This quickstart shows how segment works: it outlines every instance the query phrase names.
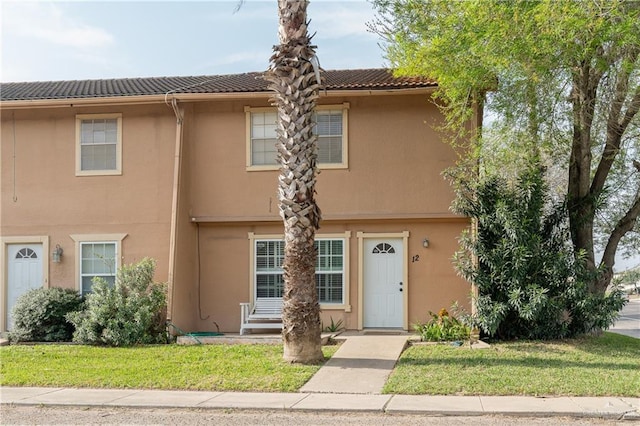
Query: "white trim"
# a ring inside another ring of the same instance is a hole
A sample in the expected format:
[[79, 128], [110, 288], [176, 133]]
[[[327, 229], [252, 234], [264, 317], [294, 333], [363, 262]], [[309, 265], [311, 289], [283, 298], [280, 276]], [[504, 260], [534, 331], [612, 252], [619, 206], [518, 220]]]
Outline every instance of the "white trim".
[[[92, 176], [115, 175], [122, 175], [122, 154], [123, 150], [122, 127], [122, 113], [109, 113], [107, 114], [77, 114], [75, 118], [76, 126], [76, 167], [75, 176]], [[83, 120], [96, 119], [113, 119], [117, 119], [117, 132], [116, 155], [116, 168], [112, 170], [81, 170], [81, 125]]]
[[7, 256], [8, 252], [7, 247], [10, 244], [42, 244], [43, 253], [42, 254], [42, 279], [44, 289], [49, 287], [49, 236], [8, 236], [6, 237], [0, 237], [0, 271], [2, 271], [0, 278], [0, 305], [2, 308], [2, 315], [0, 315], [0, 331], [6, 331], [6, 320], [8, 281], [8, 261]]
[[[340, 104], [317, 105], [315, 109], [319, 111], [326, 110], [342, 110], [342, 163], [322, 163], [318, 162], [318, 169], [348, 169], [349, 164], [348, 159], [348, 120], [348, 111], [350, 107], [349, 102], [344, 102]], [[252, 141], [251, 134], [252, 130], [251, 113], [256, 112], [272, 112], [277, 109], [274, 107], [256, 107], [244, 106], [245, 118], [245, 149], [246, 157], [245, 159], [247, 171], [275, 171], [279, 170], [280, 166], [276, 164], [272, 165], [252, 165], [252, 157], [251, 159], [252, 147], [251, 143]]]
[[[350, 297], [350, 245], [351, 231], [347, 231], [340, 233], [316, 234], [316, 239], [343, 239], [343, 304], [333, 304], [325, 303], [320, 305], [321, 310], [343, 310], [346, 312], [351, 312]], [[249, 231], [248, 238], [250, 244], [249, 257], [249, 291], [250, 303], [254, 303], [255, 293], [255, 240], [276, 240], [280, 241], [284, 240], [284, 234], [256, 234]]]
[[364, 321], [364, 259], [365, 255], [364, 250], [364, 238], [375, 239], [400, 238], [403, 240], [403, 258], [402, 262], [403, 268], [403, 321], [403, 330], [409, 330], [408, 315], [408, 303], [409, 289], [408, 266], [408, 246], [409, 230], [396, 233], [371, 233], [357, 232], [358, 246], [358, 303], [357, 324], [358, 330], [362, 330]]
[[123, 233], [115, 233], [113, 234], [73, 234], [69, 236], [75, 243], [75, 257], [74, 271], [75, 281], [75, 288], [81, 295], [82, 293], [80, 270], [80, 261], [81, 252], [80, 247], [81, 243], [116, 243], [116, 274], [121, 266], [123, 257], [122, 245], [122, 241], [129, 234]]

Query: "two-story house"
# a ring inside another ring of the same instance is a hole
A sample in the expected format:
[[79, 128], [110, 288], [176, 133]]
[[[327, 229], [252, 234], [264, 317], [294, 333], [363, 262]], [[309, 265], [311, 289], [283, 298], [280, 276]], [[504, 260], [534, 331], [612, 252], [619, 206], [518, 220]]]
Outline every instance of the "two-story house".
[[[10, 310], [19, 295], [34, 287], [67, 287], [90, 293], [94, 275], [113, 281], [118, 267], [150, 256], [157, 260], [156, 280], [168, 282], [169, 319], [183, 330], [211, 331], [214, 322], [226, 333], [240, 330], [240, 304], [261, 297], [279, 297], [282, 290], [282, 223], [278, 214], [275, 136], [276, 109], [269, 104], [270, 94], [258, 72], [238, 75], [13, 83], [1, 84], [0, 331], [11, 327]], [[320, 170], [316, 195], [324, 217], [317, 235], [318, 258], [317, 283], [324, 324], [342, 319], [347, 329], [388, 328], [409, 329], [412, 322], [427, 320], [428, 314], [457, 301], [468, 308], [470, 286], [456, 274], [451, 262], [461, 231], [470, 224], [468, 219], [449, 212], [454, 193], [440, 173], [456, 161], [456, 154], [435, 129], [443, 119], [429, 98], [437, 83], [427, 79], [394, 77], [385, 69], [325, 71], [326, 88], [320, 93], [316, 115]]]

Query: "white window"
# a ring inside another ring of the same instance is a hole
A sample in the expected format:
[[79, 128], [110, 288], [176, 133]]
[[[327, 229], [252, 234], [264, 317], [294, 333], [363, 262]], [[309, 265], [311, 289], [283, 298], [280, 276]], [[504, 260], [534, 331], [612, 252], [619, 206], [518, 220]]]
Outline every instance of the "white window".
[[[314, 117], [315, 125], [313, 131], [318, 137], [317, 141], [318, 149], [318, 163], [320, 168], [346, 168], [348, 164], [347, 159], [347, 113], [349, 105], [346, 103], [341, 105], [327, 106], [318, 106]], [[276, 130], [277, 126], [277, 114], [275, 108], [252, 108], [246, 107], [247, 133], [247, 170], [277, 170], [277, 150], [276, 146], [277, 138]]]
[[276, 129], [277, 116], [275, 112], [265, 111], [251, 113], [251, 153], [252, 165], [262, 166], [275, 164], [277, 152], [276, 145], [277, 140]]
[[121, 127], [122, 121], [121, 114], [97, 114], [93, 115], [76, 115], [76, 175], [106, 175], [121, 174], [122, 132]]
[[316, 112], [314, 132], [318, 137], [317, 141], [318, 149], [318, 164], [343, 164], [343, 110], [320, 110]]
[[344, 280], [344, 240], [338, 239], [321, 239], [314, 242], [317, 248], [316, 281], [318, 296], [320, 303], [335, 304], [343, 304]]
[[[315, 245], [317, 251], [316, 276], [316, 283], [319, 302], [323, 304], [335, 304], [340, 305], [344, 304], [345, 282], [345, 239], [337, 238], [316, 238]], [[255, 273], [255, 297], [282, 297], [284, 283], [282, 265], [284, 257], [284, 241], [280, 239], [255, 239], [254, 243], [255, 263], [254, 269]]]
[[93, 281], [93, 277], [100, 277], [106, 280], [109, 284], [115, 285], [116, 274], [120, 266], [120, 260], [122, 256], [122, 241], [128, 234], [83, 234], [69, 236], [75, 241], [76, 263], [76, 288], [82, 295], [86, 295], [92, 291]]
[[284, 280], [283, 277], [282, 265], [284, 257], [284, 241], [280, 240], [255, 240], [255, 275], [256, 297], [282, 297]]
[[100, 277], [105, 280], [111, 285], [115, 285], [115, 278], [117, 270], [117, 265], [116, 261], [117, 255], [115, 242], [86, 242], [80, 244], [81, 249], [80, 254], [81, 260], [80, 265], [81, 287], [81, 294], [85, 295], [91, 292], [94, 277]]

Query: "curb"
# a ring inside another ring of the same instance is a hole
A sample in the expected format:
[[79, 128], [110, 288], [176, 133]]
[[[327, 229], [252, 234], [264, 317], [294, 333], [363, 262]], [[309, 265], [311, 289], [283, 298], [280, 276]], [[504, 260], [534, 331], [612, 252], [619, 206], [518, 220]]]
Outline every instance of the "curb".
[[376, 413], [449, 417], [472, 416], [534, 417], [543, 418], [561, 417], [640, 421], [640, 398], [604, 397], [552, 397], [548, 398], [526, 397], [482, 396], [397, 395], [316, 393], [255, 393], [203, 391], [174, 391], [117, 389], [41, 388], [1, 387], [0, 406], [34, 406], [102, 408], [159, 409], [242, 410], [341, 413]]

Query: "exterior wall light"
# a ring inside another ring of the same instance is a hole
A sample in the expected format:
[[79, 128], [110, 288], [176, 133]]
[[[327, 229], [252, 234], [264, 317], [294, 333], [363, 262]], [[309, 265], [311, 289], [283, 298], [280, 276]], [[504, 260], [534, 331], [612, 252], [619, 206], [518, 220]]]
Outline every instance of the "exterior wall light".
[[428, 248], [429, 246], [429, 240], [426, 238], [424, 238], [422, 244], [424, 248]]
[[52, 262], [55, 263], [60, 263], [61, 261], [61, 257], [63, 253], [63, 250], [58, 243], [56, 246], [52, 253]]

